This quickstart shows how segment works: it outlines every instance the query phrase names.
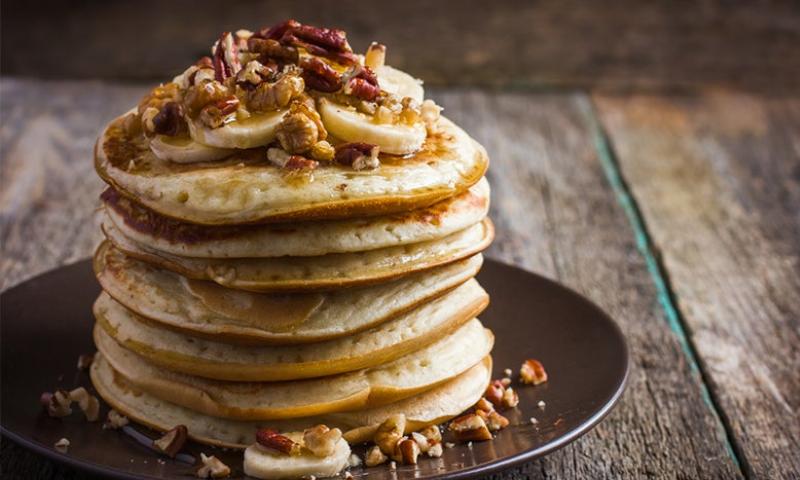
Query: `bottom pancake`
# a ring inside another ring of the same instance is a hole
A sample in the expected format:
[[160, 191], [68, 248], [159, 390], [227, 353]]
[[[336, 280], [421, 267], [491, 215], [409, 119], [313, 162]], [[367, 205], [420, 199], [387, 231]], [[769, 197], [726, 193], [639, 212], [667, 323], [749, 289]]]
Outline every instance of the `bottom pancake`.
[[284, 431], [299, 431], [320, 423], [343, 430], [345, 439], [352, 444], [370, 441], [377, 427], [391, 415], [401, 413], [407, 417], [406, 433], [444, 422], [458, 415], [471, 407], [480, 399], [489, 383], [491, 374], [491, 357], [487, 357], [480, 363], [454, 379], [436, 388], [416, 396], [383, 406], [364, 409], [358, 411], [286, 420], [260, 421], [239, 421], [207, 416], [162, 400], [137, 390], [112, 368], [102, 355], [98, 354], [93, 363], [90, 372], [92, 381], [99, 395], [116, 410], [137, 422], [160, 431], [166, 431], [178, 425], [185, 425], [191, 438], [201, 443], [234, 448], [245, 448], [254, 442], [256, 430], [263, 427], [269, 427]]
[[122, 347], [97, 325], [94, 330], [95, 344], [105, 359], [128, 383], [147, 393], [207, 415], [244, 420], [264, 420], [281, 419], [348, 411], [392, 403], [436, 387], [456, 377], [482, 361], [491, 350], [493, 343], [493, 335], [476, 318], [439, 341], [389, 363], [371, 369], [307, 380], [280, 382], [223, 382], [178, 373], [153, 365], [142, 357]]

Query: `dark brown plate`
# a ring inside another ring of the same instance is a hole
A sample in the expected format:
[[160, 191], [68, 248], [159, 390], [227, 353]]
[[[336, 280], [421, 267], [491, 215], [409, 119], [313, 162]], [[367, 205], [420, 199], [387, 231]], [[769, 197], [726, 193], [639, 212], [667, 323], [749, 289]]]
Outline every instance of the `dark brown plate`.
[[[624, 337], [615, 323], [601, 310], [579, 294], [532, 273], [488, 259], [478, 278], [491, 296], [492, 304], [480, 318], [496, 334], [494, 377], [499, 378], [506, 367], [516, 372], [524, 358], [538, 358], [545, 366], [551, 379], [545, 384], [536, 387], [516, 385], [520, 398], [519, 407], [507, 414], [512, 424], [491, 441], [447, 448], [442, 459], [423, 458], [417, 466], [400, 466], [392, 473], [387, 466], [352, 470], [353, 476], [376, 478], [410, 478], [429, 477], [460, 478], [484, 475], [547, 454], [586, 433], [608, 413], [622, 393], [628, 370], [628, 355]], [[3, 293], [0, 299], [2, 306], [2, 381], [0, 413], [3, 435], [43, 455], [84, 470], [116, 478], [189, 478], [196, 466], [160, 458], [125, 433], [101, 429], [101, 422], [89, 424], [77, 413], [65, 419], [48, 418], [39, 405], [40, 393], [58, 388], [70, 389], [80, 385], [90, 387], [87, 373], [76, 371], [77, 356], [94, 350], [91, 339], [91, 305], [99, 290], [88, 260], [43, 274]], [[193, 444], [186, 451], [197, 455], [201, 451], [219, 456], [234, 469], [234, 476], [242, 476], [241, 454]], [[72, 442], [67, 455], [56, 452], [51, 446], [63, 436]], [[155, 433], [137, 425], [136, 429], [152, 437]], [[538, 425], [531, 424], [530, 417], [536, 417]]]

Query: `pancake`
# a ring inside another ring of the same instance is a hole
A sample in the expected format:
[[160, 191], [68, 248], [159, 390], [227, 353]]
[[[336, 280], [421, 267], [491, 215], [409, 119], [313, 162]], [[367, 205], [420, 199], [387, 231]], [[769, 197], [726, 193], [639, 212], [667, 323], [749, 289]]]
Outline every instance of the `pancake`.
[[189, 279], [127, 256], [106, 242], [97, 249], [94, 260], [95, 273], [103, 289], [117, 301], [137, 314], [188, 334], [243, 344], [293, 344], [327, 340], [359, 332], [381, 323], [445, 293], [473, 277], [480, 269], [482, 258], [481, 254], [455, 263], [373, 286], [320, 293], [266, 294], [229, 289], [210, 282]]
[[345, 439], [353, 445], [371, 440], [377, 427], [388, 417], [399, 412], [407, 416], [406, 433], [419, 430], [427, 426], [444, 422], [458, 415], [473, 406], [482, 396], [490, 380], [491, 370], [491, 358], [487, 357], [480, 363], [447, 383], [421, 394], [387, 405], [348, 412], [286, 420], [256, 421], [239, 421], [208, 416], [160, 399], [136, 389], [112, 368], [102, 355], [98, 353], [92, 365], [90, 372], [93, 385], [102, 398], [115, 409], [136, 422], [157, 430], [166, 431], [178, 425], [186, 425], [190, 438], [206, 444], [235, 448], [245, 448], [254, 442], [256, 430], [262, 427], [271, 427], [283, 432], [298, 431], [320, 423], [343, 430]]
[[117, 372], [138, 389], [157, 397], [211, 416], [247, 420], [285, 419], [353, 410], [392, 403], [435, 387], [462, 373], [481, 361], [490, 352], [493, 342], [493, 335], [474, 318], [453, 333], [424, 348], [372, 369], [307, 380], [280, 382], [250, 383], [216, 381], [174, 372], [156, 366], [118, 344], [100, 326], [95, 326], [94, 337], [98, 349]]
[[129, 255], [196, 280], [210, 280], [227, 287], [258, 292], [297, 292], [313, 290], [330, 290], [374, 284], [454, 262], [472, 256], [487, 247], [493, 238], [494, 230], [490, 220], [486, 217], [482, 222], [441, 239], [409, 245], [390, 247], [363, 252], [332, 254], [315, 257], [291, 257], [232, 259], [202, 259], [177, 256], [147, 248], [122, 235], [116, 227], [107, 223], [103, 224], [103, 230], [109, 240], [118, 248]]
[[231, 258], [297, 256], [317, 256], [331, 253], [358, 252], [439, 239], [478, 223], [486, 216], [489, 206], [489, 184], [485, 179], [457, 196], [423, 209], [383, 216], [340, 220], [247, 226], [230, 226], [206, 227], [176, 221], [162, 216], [129, 200], [110, 188], [102, 195], [109, 220], [123, 235], [148, 248], [178, 256], [202, 258]]
[[124, 130], [124, 115], [112, 121], [102, 133], [95, 148], [95, 168], [100, 177], [128, 197], [165, 216], [197, 224], [214, 225], [344, 218], [379, 215], [422, 208], [464, 192], [483, 176], [488, 166], [488, 157], [484, 149], [461, 129], [445, 118], [441, 118], [438, 127], [440, 133], [429, 135], [419, 152], [403, 157], [381, 154], [381, 167], [374, 170], [357, 170], [335, 163], [323, 164], [308, 177], [299, 177], [269, 163], [264, 148], [237, 151], [222, 161], [182, 164], [161, 160], [154, 155], [141, 135], [132, 139]]
[[328, 341], [308, 344], [279, 346], [253, 346], [233, 345], [192, 337], [165, 329], [133, 313], [102, 292], [95, 303], [94, 311], [97, 322], [119, 343], [156, 364], [172, 370], [213, 379], [241, 381], [277, 381], [316, 377], [368, 368], [388, 362], [426, 346], [449, 334], [481, 312], [488, 305], [488, 294], [472, 279], [442, 296], [394, 319], [366, 331]]

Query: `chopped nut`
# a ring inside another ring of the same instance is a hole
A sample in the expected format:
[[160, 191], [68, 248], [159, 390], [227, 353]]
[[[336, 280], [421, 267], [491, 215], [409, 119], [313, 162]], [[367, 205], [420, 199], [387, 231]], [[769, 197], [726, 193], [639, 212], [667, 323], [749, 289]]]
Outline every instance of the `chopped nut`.
[[293, 100], [302, 94], [305, 88], [305, 83], [302, 77], [295, 74], [284, 74], [276, 81], [272, 83], [264, 82], [260, 84], [253, 90], [247, 92], [246, 97], [246, 103], [251, 110], [260, 112], [273, 111], [286, 107]]
[[374, 70], [385, 65], [386, 46], [373, 41], [368, 48], [365, 55], [364, 64], [368, 67]]
[[251, 52], [259, 54], [260, 58], [264, 60], [270, 59], [282, 63], [298, 63], [298, 49], [290, 45], [283, 45], [275, 39], [266, 39], [258, 37], [251, 37], [247, 43], [248, 47]]
[[428, 457], [437, 458], [442, 456], [443, 452], [442, 444], [440, 443], [438, 444], [432, 445], [427, 452]]
[[421, 452], [424, 453], [428, 451], [431, 445], [431, 444], [425, 436], [418, 432], [411, 432], [411, 439], [417, 443]]
[[206, 106], [217, 103], [230, 97], [228, 90], [223, 84], [217, 81], [210, 81], [199, 83], [188, 88], [183, 99], [183, 104], [188, 115], [193, 118], [197, 116]]
[[371, 447], [367, 452], [365, 458], [365, 463], [367, 467], [371, 467], [379, 465], [384, 463], [389, 459], [381, 450], [379, 446], [376, 445]]
[[236, 80], [238, 84], [248, 84], [252, 86], [255, 86], [260, 84], [271, 77], [276, 72], [260, 62], [256, 60], [251, 60], [237, 73]]
[[494, 407], [492, 403], [487, 400], [487, 399], [482, 397], [476, 404], [475, 406], [476, 410], [488, 412], [494, 411]]
[[375, 433], [373, 440], [384, 454], [389, 455], [394, 454], [397, 443], [403, 436], [405, 429], [406, 419], [404, 414], [396, 414], [387, 418], [378, 428]]
[[107, 414], [107, 418], [103, 426], [104, 429], [118, 429], [128, 424], [130, 420], [112, 408]]
[[172, 458], [176, 456], [178, 452], [182, 449], [188, 438], [188, 431], [186, 426], [182, 425], [179, 425], [168, 431], [161, 437], [153, 441], [153, 446], [159, 451]]
[[77, 402], [85, 417], [88, 421], [93, 422], [99, 418], [99, 400], [94, 396], [90, 395], [84, 387], [80, 387], [73, 390], [69, 393], [69, 396], [72, 401]]
[[501, 406], [503, 397], [505, 391], [505, 387], [498, 381], [492, 381], [487, 387], [487, 389], [484, 394], [484, 398], [496, 406]]
[[534, 417], [532, 417], [529, 419], [531, 424], [535, 425], [539, 423], [537, 419]]
[[398, 450], [403, 463], [409, 465], [413, 465], [417, 464], [417, 460], [421, 450], [419, 444], [414, 440], [409, 438], [399, 442], [397, 445]]
[[352, 142], [339, 145], [336, 148], [335, 160], [338, 163], [351, 166], [354, 170], [372, 169], [376, 168], [381, 164], [378, 157], [379, 151], [379, 146], [360, 142]]
[[207, 456], [203, 453], [200, 454], [202, 465], [196, 472], [196, 476], [199, 478], [223, 478], [229, 476], [231, 472], [230, 468], [221, 461], [216, 456]]
[[542, 400], [540, 400], [537, 404], [537, 405], [540, 409], [544, 409], [546, 405], [546, 403]]
[[460, 441], [477, 441], [488, 440], [492, 438], [491, 434], [483, 418], [476, 414], [466, 414], [453, 420], [449, 426], [449, 430], [454, 433], [456, 438]]
[[40, 397], [40, 402], [47, 410], [49, 416], [58, 418], [67, 416], [71, 414], [72, 410], [71, 406], [72, 402], [69, 392], [62, 390], [58, 390], [53, 393], [45, 392]]
[[175, 136], [187, 131], [186, 123], [183, 117], [183, 108], [178, 102], [167, 102], [152, 119], [154, 133], [169, 136]]
[[339, 428], [330, 429], [325, 425], [318, 425], [304, 431], [303, 438], [304, 445], [317, 457], [326, 457], [332, 455], [335, 450], [337, 443], [342, 439], [342, 432]]
[[390, 109], [382, 105], [377, 107], [373, 116], [373, 122], [380, 124], [390, 124], [394, 123], [394, 113]]
[[360, 99], [368, 101], [374, 101], [380, 93], [377, 77], [369, 67], [364, 67], [360, 65], [356, 65], [345, 74], [346, 81], [344, 86], [343, 93], [347, 95], [351, 95]]
[[94, 359], [94, 354], [81, 354], [78, 359], [77, 366], [77, 370], [87, 370], [91, 365]]
[[504, 368], [504, 374], [506, 377], [510, 377], [512, 374], [513, 373], [511, 369], [510, 368], [506, 368], [505, 370]]
[[500, 379], [501, 386], [508, 387], [512, 382], [511, 378], [507, 377], [504, 377]]
[[320, 140], [319, 130], [316, 123], [304, 113], [300, 112], [287, 114], [279, 126], [277, 130], [276, 136], [283, 149], [289, 153], [301, 153], [307, 151]]
[[449, 442], [445, 442], [447, 443], [444, 443], [445, 448], [449, 448], [448, 449], [455, 447], [455, 443]]
[[438, 426], [434, 425], [431, 425], [418, 432], [425, 437], [431, 446], [437, 444], [441, 443], [442, 439], [441, 431], [440, 431]]
[[522, 383], [529, 384], [538, 385], [547, 381], [548, 377], [543, 365], [537, 360], [533, 359], [528, 359], [521, 365], [520, 372], [520, 379]]
[[395, 461], [391, 461], [389, 464], [389, 469], [393, 471], [396, 470], [396, 463]]
[[311, 157], [316, 160], [329, 162], [333, 160], [335, 156], [335, 148], [328, 142], [323, 140], [314, 144], [311, 148], [310, 153]]
[[213, 48], [213, 66], [216, 80], [222, 82], [231, 77], [236, 75], [241, 68], [238, 56], [238, 47], [230, 32], [224, 32], [215, 44]]
[[292, 440], [288, 437], [280, 434], [277, 430], [269, 428], [262, 428], [257, 431], [256, 436], [257, 443], [264, 447], [268, 448], [277, 452], [289, 455], [299, 455], [301, 451], [300, 445]]
[[319, 162], [311, 160], [299, 155], [291, 155], [289, 159], [284, 166], [287, 170], [293, 170], [297, 171], [300, 170], [307, 171], [316, 169], [319, 165]]
[[411, 125], [419, 122], [421, 118], [420, 107], [414, 99], [410, 97], [404, 97], [401, 101], [402, 110], [400, 114], [400, 119], [403, 123]]
[[509, 425], [509, 420], [505, 417], [496, 411], [494, 410], [489, 412], [485, 412], [481, 411], [479, 414], [484, 420], [490, 432], [494, 432], [503, 429]]
[[514, 388], [508, 387], [505, 391], [503, 395], [501, 405], [504, 409], [516, 407], [519, 403], [519, 398], [517, 394], [513, 389]]
[[69, 440], [65, 438], [61, 438], [54, 444], [54, 448], [58, 451], [63, 454], [66, 454], [70, 445], [70, 441]]

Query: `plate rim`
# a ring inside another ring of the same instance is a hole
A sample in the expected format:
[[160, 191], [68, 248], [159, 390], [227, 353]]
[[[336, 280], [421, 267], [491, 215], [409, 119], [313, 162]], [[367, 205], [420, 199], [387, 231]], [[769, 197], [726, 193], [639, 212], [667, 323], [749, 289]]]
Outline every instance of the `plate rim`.
[[[527, 449], [516, 454], [459, 470], [417, 477], [421, 479], [448, 479], [457, 480], [497, 473], [544, 456], [562, 448], [578, 439], [590, 431], [612, 411], [626, 390], [631, 370], [630, 351], [627, 339], [619, 325], [611, 316], [591, 299], [570, 287], [540, 274], [484, 254], [486, 264], [491, 263], [501, 267], [516, 270], [528, 275], [532, 275], [552, 288], [563, 290], [579, 298], [597, 312], [612, 328], [621, 341], [623, 347], [622, 356], [624, 363], [624, 372], [613, 393], [592, 415], [577, 427], [537, 448]], [[53, 461], [66, 465], [82, 472], [125, 480], [159, 479], [160, 478], [130, 473], [108, 465], [81, 460], [59, 452], [45, 444], [18, 434], [6, 428], [0, 418], [0, 436], [8, 439], [20, 446]], [[91, 262], [91, 257], [87, 257], [45, 271], [23, 280], [0, 292], [0, 298], [30, 282], [35, 281], [43, 276], [87, 262]]]

